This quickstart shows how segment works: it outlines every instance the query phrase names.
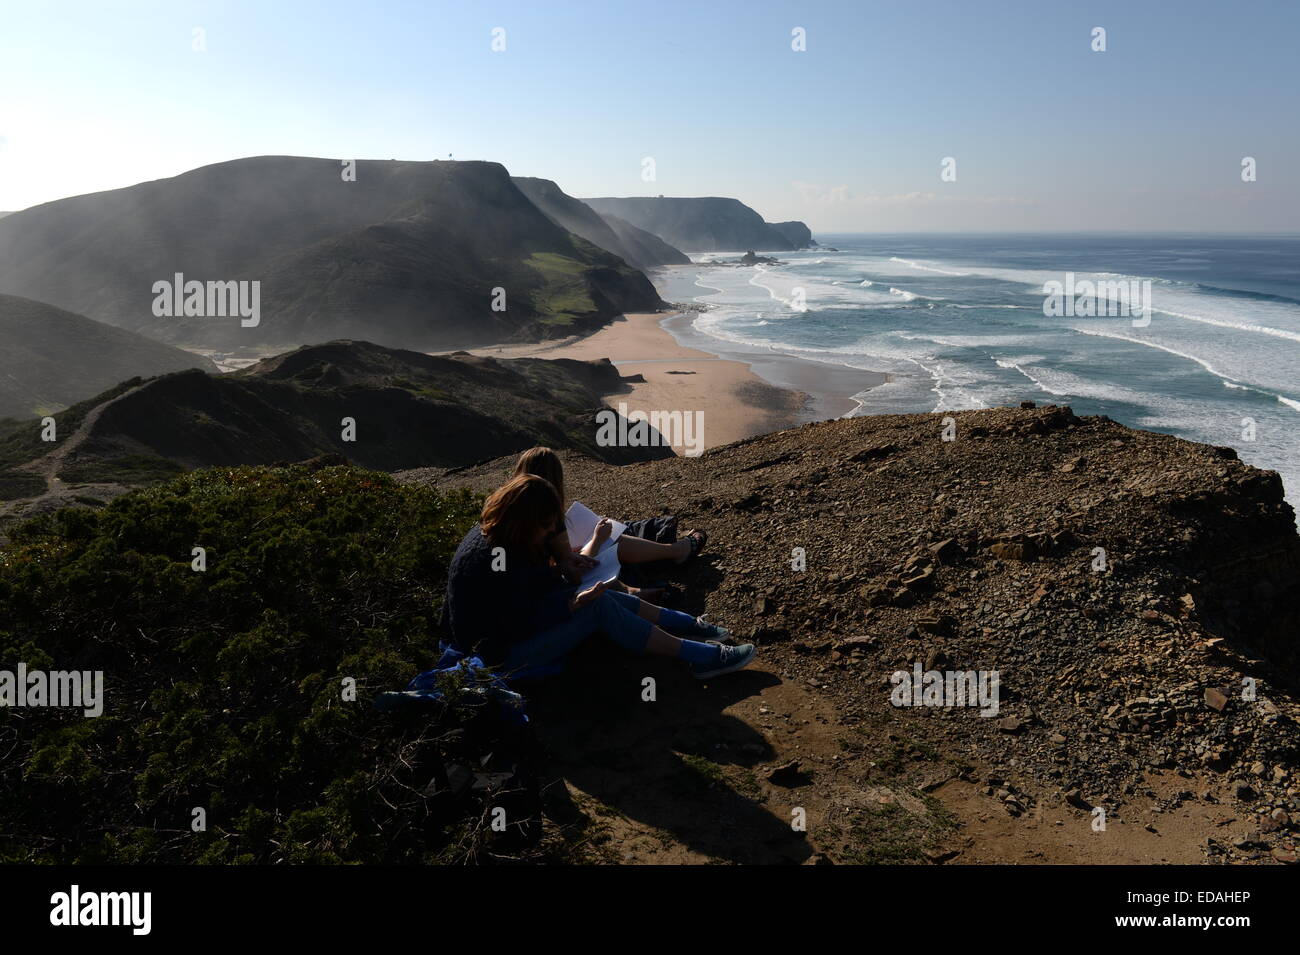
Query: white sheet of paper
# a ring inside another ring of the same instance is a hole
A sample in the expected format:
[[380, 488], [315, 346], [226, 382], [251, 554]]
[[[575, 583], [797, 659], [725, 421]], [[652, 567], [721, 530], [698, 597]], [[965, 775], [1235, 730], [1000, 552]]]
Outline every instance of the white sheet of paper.
[[[584, 546], [590, 539], [600, 518], [581, 502], [573, 501], [565, 515], [567, 533], [571, 545], [576, 548]], [[613, 530], [606, 543], [602, 546], [602, 550], [607, 549], [626, 530], [627, 525], [611, 519]]]

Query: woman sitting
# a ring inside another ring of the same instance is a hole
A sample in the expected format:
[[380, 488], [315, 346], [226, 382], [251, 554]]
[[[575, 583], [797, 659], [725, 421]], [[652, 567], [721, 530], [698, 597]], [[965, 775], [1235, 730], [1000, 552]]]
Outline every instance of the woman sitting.
[[690, 615], [657, 607], [633, 596], [608, 589], [605, 581], [581, 590], [567, 583], [550, 558], [555, 555], [571, 575], [585, 565], [563, 539], [563, 555], [556, 543], [563, 533], [564, 521], [560, 496], [548, 481], [533, 475], [518, 475], [494, 492], [485, 502], [480, 521], [462, 540], [449, 567], [446, 606], [453, 646], [462, 653], [477, 653], [488, 666], [501, 668], [507, 674], [557, 661], [597, 631], [632, 652], [684, 659], [697, 679], [705, 679], [739, 670], [753, 661], [754, 645], [727, 646], [698, 639], [729, 635], [723, 629], [702, 623]]
[[[670, 560], [678, 564], [699, 553], [708, 539], [704, 531], [687, 531], [676, 543], [666, 544], [625, 533], [618, 539], [618, 559], [620, 564], [645, 564], [661, 560]], [[515, 465], [515, 474], [534, 474], [549, 481], [559, 495], [561, 512], [570, 505], [564, 493], [564, 463], [556, 453], [549, 448], [531, 448], [519, 456], [519, 461]], [[581, 553], [593, 555], [603, 547], [613, 529], [608, 518], [602, 517], [590, 540], [569, 542]]]

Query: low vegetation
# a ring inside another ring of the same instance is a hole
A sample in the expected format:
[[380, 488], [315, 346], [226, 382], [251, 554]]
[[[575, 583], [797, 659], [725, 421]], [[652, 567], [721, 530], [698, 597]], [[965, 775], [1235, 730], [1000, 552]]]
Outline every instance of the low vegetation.
[[[398, 722], [370, 706], [377, 692], [398, 689], [435, 659], [437, 617], [449, 556], [479, 510], [474, 495], [399, 485], [385, 475], [352, 467], [201, 470], [116, 500], [100, 510], [65, 509], [13, 528], [11, 548], [0, 553], [0, 669], [103, 670], [105, 710], [97, 719], [67, 708], [0, 708], [0, 739], [7, 757], [0, 771], [0, 861], [58, 863], [221, 863], [446, 861], [475, 853], [476, 811], [439, 812], [420, 786], [442, 751], [430, 719]], [[193, 569], [194, 547], [206, 548], [206, 571]], [[195, 831], [196, 809], [202, 809], [206, 831]], [[355, 699], [344, 693], [348, 680], [356, 681]]]

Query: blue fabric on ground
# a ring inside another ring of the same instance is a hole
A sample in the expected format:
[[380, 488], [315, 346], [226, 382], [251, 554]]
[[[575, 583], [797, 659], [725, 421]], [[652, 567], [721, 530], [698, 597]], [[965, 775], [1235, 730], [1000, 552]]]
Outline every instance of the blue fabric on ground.
[[447, 697], [440, 685], [443, 679], [454, 674], [459, 675], [471, 690], [457, 702], [470, 705], [498, 705], [506, 719], [512, 723], [525, 724], [529, 722], [523, 697], [509, 688], [505, 680], [488, 670], [479, 656], [467, 656], [444, 643], [441, 648], [443, 652], [435, 668], [418, 673], [407, 686], [406, 694], [440, 702]]

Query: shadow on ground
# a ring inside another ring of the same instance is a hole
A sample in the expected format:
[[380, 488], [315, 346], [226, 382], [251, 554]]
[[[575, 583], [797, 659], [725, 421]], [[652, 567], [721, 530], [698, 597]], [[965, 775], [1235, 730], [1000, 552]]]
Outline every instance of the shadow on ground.
[[[551, 755], [552, 767], [574, 786], [629, 819], [662, 832], [689, 849], [718, 860], [746, 864], [802, 862], [812, 853], [802, 834], [754, 799], [760, 788], [750, 769], [774, 756], [762, 733], [723, 710], [780, 681], [771, 674], [751, 669], [706, 682], [695, 680], [679, 661], [632, 656], [599, 640], [588, 643], [570, 658], [562, 674], [526, 689], [538, 734]], [[654, 679], [654, 701], [644, 700], [646, 678]]]

